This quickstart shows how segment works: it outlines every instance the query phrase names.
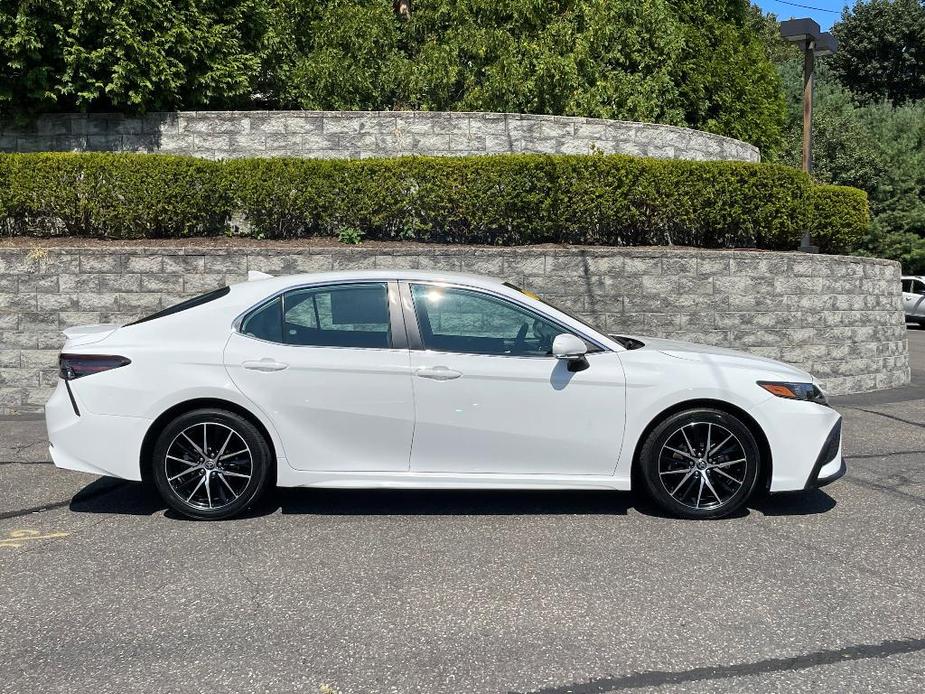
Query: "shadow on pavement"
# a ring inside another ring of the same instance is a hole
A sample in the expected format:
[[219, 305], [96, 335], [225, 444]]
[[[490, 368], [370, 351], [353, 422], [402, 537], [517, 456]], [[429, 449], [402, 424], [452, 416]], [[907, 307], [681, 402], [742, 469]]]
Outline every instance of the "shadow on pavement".
[[750, 507], [766, 516], [789, 516], [821, 514], [829, 511], [835, 507], [837, 502], [823, 490], [815, 489], [806, 491], [782, 492], [767, 495], [753, 504]]
[[167, 508], [153, 487], [143, 483], [122, 481], [111, 478], [103, 477], [96, 480], [79, 491], [71, 500], [69, 507], [71, 511], [81, 513], [97, 513], [127, 515], [150, 515]]
[[[631, 507], [645, 516], [667, 517], [645, 497], [631, 492], [595, 491], [403, 490], [357, 490], [296, 488], [273, 490], [240, 517], [259, 517], [277, 513], [307, 515], [617, 515], [626, 515]], [[122, 482], [102, 477], [75, 494], [69, 505], [71, 512], [83, 513], [127, 515], [151, 515], [165, 510], [166, 506], [152, 486], [142, 483]], [[752, 509], [766, 516], [822, 514], [835, 506], [835, 500], [820, 489], [803, 492], [768, 495], [731, 517], [746, 517]], [[168, 508], [164, 516], [173, 519], [184, 518]]]

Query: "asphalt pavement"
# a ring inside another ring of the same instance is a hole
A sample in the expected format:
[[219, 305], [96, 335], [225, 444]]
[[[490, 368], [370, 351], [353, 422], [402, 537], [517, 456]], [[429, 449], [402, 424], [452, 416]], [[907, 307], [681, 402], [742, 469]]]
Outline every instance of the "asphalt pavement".
[[847, 477], [819, 491], [770, 496], [737, 517], [708, 523], [663, 518], [634, 494], [574, 492], [452, 492], [280, 490], [244, 519], [213, 523], [188, 522], [173, 515], [144, 486], [61, 471], [48, 464], [43, 421], [27, 416], [0, 419], [0, 692], [507, 692], [561, 694], [633, 690], [703, 692], [925, 692], [925, 331], [909, 328], [914, 385], [888, 392], [838, 398], [833, 402], [845, 418]]

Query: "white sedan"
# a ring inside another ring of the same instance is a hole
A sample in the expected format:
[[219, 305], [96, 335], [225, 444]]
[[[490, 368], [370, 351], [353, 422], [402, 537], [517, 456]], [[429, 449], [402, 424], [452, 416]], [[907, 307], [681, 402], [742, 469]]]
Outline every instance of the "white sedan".
[[99, 325], [67, 329], [57, 388], [45, 408], [51, 455], [57, 467], [132, 480], [153, 480], [168, 506], [195, 519], [220, 519], [242, 512], [271, 484], [287, 487], [492, 489], [628, 489], [639, 484], [665, 512], [689, 518], [717, 518], [739, 510], [757, 490], [786, 491], [818, 487], [844, 475], [840, 419], [808, 373], [779, 362], [719, 348], [649, 338], [605, 335], [573, 316], [512, 285], [477, 276], [411, 271], [357, 271], [280, 277], [263, 276], [194, 298], [128, 325]]
[[902, 276], [901, 280], [902, 284], [902, 295], [904, 311], [907, 322], [916, 322], [925, 327], [925, 277], [919, 276]]

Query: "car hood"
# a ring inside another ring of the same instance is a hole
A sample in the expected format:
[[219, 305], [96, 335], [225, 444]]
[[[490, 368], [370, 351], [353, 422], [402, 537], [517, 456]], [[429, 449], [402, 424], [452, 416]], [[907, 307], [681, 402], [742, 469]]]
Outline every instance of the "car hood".
[[655, 350], [675, 358], [702, 363], [712, 363], [741, 368], [748, 368], [767, 372], [768, 377], [780, 378], [796, 382], [814, 382], [812, 376], [806, 371], [780, 361], [730, 349], [708, 345], [642, 336], [627, 336], [644, 344], [640, 349]]

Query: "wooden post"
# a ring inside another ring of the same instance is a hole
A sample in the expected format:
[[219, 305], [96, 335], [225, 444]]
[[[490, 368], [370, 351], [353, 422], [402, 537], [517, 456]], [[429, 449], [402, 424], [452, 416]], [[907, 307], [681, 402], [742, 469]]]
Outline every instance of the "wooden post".
[[803, 86], [803, 127], [802, 150], [802, 169], [807, 173], [812, 173], [812, 122], [814, 75], [814, 56], [815, 42], [807, 39], [804, 55]]
[[[812, 173], [812, 120], [814, 77], [815, 40], [807, 39], [805, 43], [803, 78], [803, 116], [802, 151], [802, 170], [808, 174]], [[809, 224], [807, 224], [800, 247], [801, 251], [809, 253], [818, 253], [818, 248], [812, 245]]]

